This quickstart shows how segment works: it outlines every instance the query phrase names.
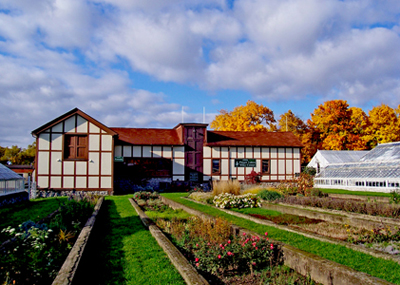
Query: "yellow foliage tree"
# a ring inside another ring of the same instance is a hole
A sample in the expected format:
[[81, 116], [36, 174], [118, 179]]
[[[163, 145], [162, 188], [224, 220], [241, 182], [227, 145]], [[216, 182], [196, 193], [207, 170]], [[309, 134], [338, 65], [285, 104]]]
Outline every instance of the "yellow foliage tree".
[[373, 108], [369, 113], [369, 124], [366, 129], [366, 133], [365, 138], [369, 141], [371, 146], [373, 147], [380, 143], [385, 143], [397, 141], [400, 141], [400, 105], [396, 110], [384, 104]]
[[272, 131], [276, 130], [275, 122], [273, 111], [266, 107], [262, 105], [249, 100], [245, 106], [241, 106], [235, 107], [233, 111], [229, 112], [225, 110], [219, 110], [220, 114], [216, 116], [214, 120], [211, 123], [210, 127], [216, 130], [223, 131]]

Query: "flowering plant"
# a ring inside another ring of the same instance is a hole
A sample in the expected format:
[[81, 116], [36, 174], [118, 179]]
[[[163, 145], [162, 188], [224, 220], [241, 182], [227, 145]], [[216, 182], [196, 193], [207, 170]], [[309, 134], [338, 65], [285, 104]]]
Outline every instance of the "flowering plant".
[[261, 268], [270, 262], [270, 261], [274, 247], [269, 241], [266, 233], [264, 238], [260, 238], [257, 236], [249, 236], [245, 234], [243, 236], [228, 240], [223, 243], [212, 243], [204, 241], [196, 244], [194, 255], [194, 263], [197, 268], [214, 274], [223, 273], [224, 271], [231, 270], [247, 272], [250, 271], [252, 275], [255, 268]]
[[159, 194], [156, 192], [138, 191], [139, 192], [135, 192], [133, 196], [134, 200], [142, 200], [157, 199], [159, 198]]
[[214, 205], [220, 208], [226, 208], [224, 209], [235, 208], [248, 208], [261, 207], [261, 204], [259, 199], [256, 194], [246, 193], [248, 194], [240, 195], [236, 196], [229, 193], [226, 193], [215, 196], [213, 200]]

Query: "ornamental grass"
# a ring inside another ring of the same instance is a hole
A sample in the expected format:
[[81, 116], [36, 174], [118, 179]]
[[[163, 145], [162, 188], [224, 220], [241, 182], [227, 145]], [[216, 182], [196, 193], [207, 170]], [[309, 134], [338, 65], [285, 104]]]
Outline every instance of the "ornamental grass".
[[215, 196], [226, 193], [229, 193], [235, 195], [240, 195], [240, 191], [241, 187], [240, 182], [237, 180], [225, 180], [223, 181], [213, 181], [213, 189], [212, 194]]

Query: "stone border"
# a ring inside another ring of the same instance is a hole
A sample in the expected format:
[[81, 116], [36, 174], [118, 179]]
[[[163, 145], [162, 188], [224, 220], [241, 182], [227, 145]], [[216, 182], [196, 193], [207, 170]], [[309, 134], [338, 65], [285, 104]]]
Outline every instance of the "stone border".
[[142, 222], [146, 228], [148, 228], [152, 235], [168, 256], [171, 261], [175, 267], [179, 272], [187, 284], [192, 285], [199, 284], [199, 285], [203, 284], [204, 285], [209, 284], [196, 270], [188, 261], [183, 255], [172, 243], [154, 223], [148, 217], [140, 208], [131, 197], [128, 199], [138, 214]]
[[372, 228], [368, 228], [371, 229], [380, 226], [383, 224], [393, 226], [400, 226], [400, 219], [396, 218], [383, 217], [349, 212], [336, 210], [305, 206], [294, 204], [276, 203], [272, 203], [264, 202], [261, 204], [271, 210], [282, 211], [286, 211], [285, 213], [291, 214], [292, 213], [297, 213], [294, 215], [299, 215], [298, 211], [304, 216], [311, 218], [325, 220], [338, 223], [343, 223], [360, 227], [361, 226], [365, 227], [366, 225]]
[[[363, 285], [386, 284], [394, 284], [387, 281], [370, 275], [366, 273], [357, 271], [351, 268], [323, 258], [311, 253], [309, 253], [278, 241], [270, 240], [272, 243], [278, 245], [283, 254], [284, 264], [305, 276], [310, 276], [310, 278], [316, 282], [328, 285], [342, 285], [355, 284]], [[179, 208], [189, 212], [190, 213], [203, 217], [215, 219], [214, 217], [203, 213], [161, 196], [164, 203], [168, 204], [175, 209]], [[247, 230], [241, 228], [237, 228], [237, 233], [241, 234], [245, 232], [249, 234], [260, 236], [257, 233]], [[227, 213], [231, 214], [236, 213], [231, 211], [225, 210]], [[190, 200], [201, 204], [201, 202]], [[276, 223], [272, 225], [276, 228]], [[224, 209], [217, 208], [220, 210], [224, 210]]]
[[63, 285], [72, 284], [72, 282], [82, 256], [95, 222], [98, 214], [105, 197], [100, 197], [95, 207], [91, 217], [87, 221], [85, 225], [81, 231], [74, 245], [66, 259], [64, 263], [53, 282], [52, 285]]
[[382, 203], [388, 203], [390, 202], [390, 198], [389, 197], [375, 196], [366, 196], [347, 194], [338, 194], [328, 193], [328, 197], [335, 198], [344, 199], [348, 199], [360, 201], [375, 201]]

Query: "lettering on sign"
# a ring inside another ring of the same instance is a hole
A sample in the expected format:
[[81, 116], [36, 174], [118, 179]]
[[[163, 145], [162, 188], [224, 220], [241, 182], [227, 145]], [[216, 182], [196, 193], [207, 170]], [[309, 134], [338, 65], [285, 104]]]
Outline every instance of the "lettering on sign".
[[256, 159], [235, 159], [235, 167], [256, 167]]

